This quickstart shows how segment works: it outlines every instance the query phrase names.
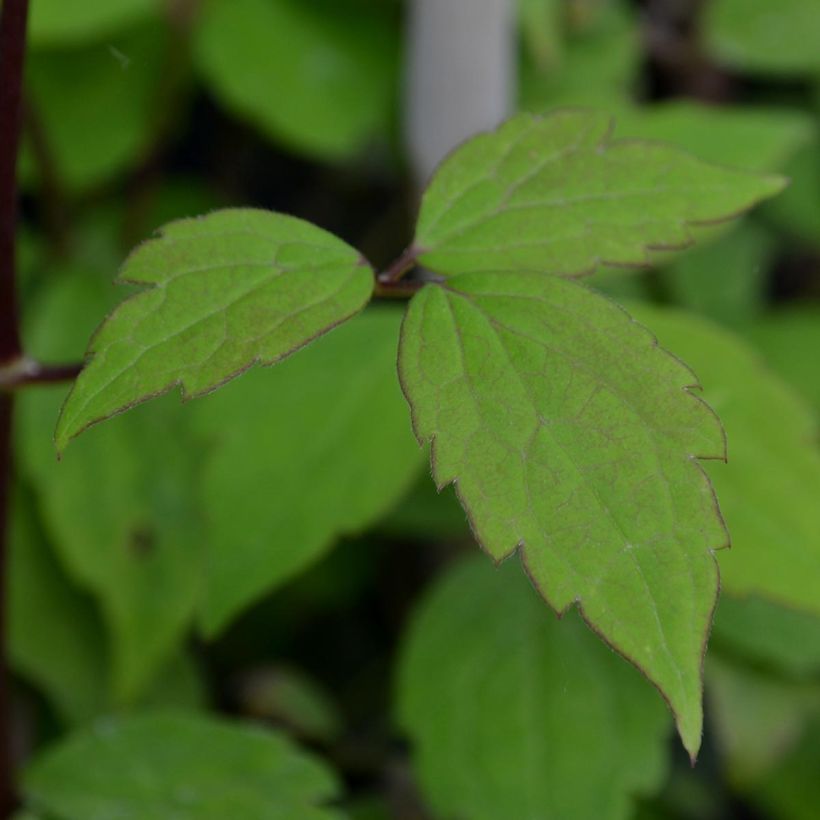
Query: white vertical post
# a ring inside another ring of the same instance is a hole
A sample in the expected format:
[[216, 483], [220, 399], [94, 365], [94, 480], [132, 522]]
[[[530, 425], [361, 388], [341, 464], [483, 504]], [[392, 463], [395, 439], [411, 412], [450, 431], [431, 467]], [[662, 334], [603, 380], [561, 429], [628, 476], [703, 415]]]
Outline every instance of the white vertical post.
[[408, 60], [405, 91], [405, 138], [417, 183], [423, 185], [444, 155], [459, 143], [476, 132], [492, 128], [510, 114], [514, 106], [516, 79], [516, 43], [515, 20], [516, 0], [411, 0], [407, 48]]

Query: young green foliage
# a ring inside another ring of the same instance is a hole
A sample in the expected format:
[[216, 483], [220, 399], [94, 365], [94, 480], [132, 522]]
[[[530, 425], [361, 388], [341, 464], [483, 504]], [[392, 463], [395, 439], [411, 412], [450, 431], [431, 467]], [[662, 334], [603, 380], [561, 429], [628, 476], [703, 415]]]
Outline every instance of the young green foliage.
[[126, 263], [118, 280], [149, 287], [119, 306], [94, 337], [89, 351], [90, 359], [63, 408], [56, 434], [56, 445], [61, 452], [70, 439], [94, 423], [180, 385], [186, 398], [206, 393], [255, 364], [274, 364], [360, 310], [372, 295], [373, 273], [357, 252], [338, 239], [308, 223], [284, 215], [246, 209], [220, 211], [199, 219], [183, 220], [165, 226], [160, 237], [141, 245]]
[[339, 793], [335, 779], [321, 763], [294, 748], [284, 737], [276, 733], [178, 712], [146, 712], [136, 717], [98, 721], [94, 726], [74, 735], [36, 760], [24, 774], [23, 791], [33, 809], [66, 820], [88, 820], [93, 817], [172, 818], [179, 820], [267, 820], [273, 818], [300, 820], [338, 820], [340, 814], [324, 806]]
[[424, 599], [411, 624], [400, 661], [397, 696], [400, 722], [414, 743], [414, 765], [427, 798], [438, 816], [490, 820], [505, 818], [628, 820], [634, 797], [660, 788], [666, 764], [666, 738], [670, 729], [668, 713], [637, 673], [602, 645], [574, 614], [560, 621], [548, 616], [517, 565], [508, 563], [497, 572], [477, 559], [470, 559], [443, 576]]
[[635, 141], [609, 141], [612, 122], [607, 115], [586, 110], [566, 110], [544, 118], [520, 114], [493, 132], [472, 138], [442, 163], [424, 195], [414, 243], [420, 262], [438, 273], [452, 275], [473, 271], [535, 271], [573, 277], [589, 273], [601, 262], [630, 266], [648, 263], [647, 249], [686, 247], [692, 240], [687, 225], [728, 218], [782, 189], [782, 178], [758, 176], [706, 164], [685, 153], [665, 145]]
[[[688, 391], [696, 378], [619, 308], [562, 277], [582, 275], [603, 261], [629, 266], [648, 261], [650, 250], [691, 244], [689, 225], [726, 218], [781, 189], [782, 179], [719, 168], [659, 144], [608, 140], [609, 119], [595, 112], [571, 110], [543, 118], [523, 115], [463, 145], [442, 164], [423, 199], [415, 241], [406, 258], [429, 267], [437, 280], [415, 296], [403, 327], [400, 370], [418, 438], [433, 441], [434, 471], [439, 486], [455, 481], [480, 543], [498, 560], [521, 547], [528, 570], [546, 599], [559, 611], [578, 602], [588, 622], [647, 674], [672, 705], [685, 746], [694, 756], [701, 734], [701, 664], [719, 581], [712, 552], [727, 539], [709, 482], [695, 459], [724, 457], [723, 429], [709, 409]], [[358, 311], [373, 293], [373, 272], [355, 250], [315, 227], [282, 215], [240, 209], [173, 224], [129, 259], [122, 279], [155, 286], [126, 301], [97, 332], [88, 365], [67, 402], [56, 432], [58, 449], [88, 425], [180, 384], [186, 397], [210, 391], [256, 362], [274, 363]], [[224, 586], [229, 595], [205, 621], [212, 630], [264, 588], [263, 574], [300, 565], [291, 557], [266, 561], [267, 543], [257, 535], [254, 558]], [[326, 531], [319, 527], [299, 543], [313, 553], [333, 534], [352, 525], [334, 513]]]
[[420, 441], [432, 441], [433, 475], [440, 487], [454, 481], [481, 545], [499, 562], [520, 547], [527, 570], [546, 599], [558, 612], [577, 602], [589, 623], [655, 682], [674, 709], [685, 745], [693, 755], [699, 745], [701, 729], [701, 664], [719, 582], [712, 552], [728, 540], [708, 481], [694, 458], [723, 458], [725, 441], [716, 415], [686, 389], [695, 383], [691, 371], [656, 345], [654, 339], [617, 306], [570, 281], [534, 274], [482, 273], [456, 277], [446, 286], [429, 286], [413, 299], [403, 330], [399, 369]]

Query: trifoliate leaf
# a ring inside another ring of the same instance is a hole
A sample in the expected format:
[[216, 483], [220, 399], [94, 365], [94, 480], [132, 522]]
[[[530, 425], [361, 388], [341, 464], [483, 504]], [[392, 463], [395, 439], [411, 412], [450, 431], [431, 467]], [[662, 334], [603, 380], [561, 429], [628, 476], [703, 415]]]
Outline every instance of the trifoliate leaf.
[[820, 37], [820, 15], [816, 0], [778, 0], [777, 4], [768, 0], [712, 0], [704, 6], [703, 32], [706, 47], [716, 59], [731, 67], [745, 71], [787, 75], [814, 74], [820, 71], [820, 49], [816, 48]]
[[62, 0], [37, 0], [31, 4], [30, 39], [34, 46], [55, 46], [72, 45], [110, 36], [123, 28], [156, 15], [161, 9], [161, 0], [85, 0], [79, 3], [67, 3]]
[[202, 497], [208, 525], [208, 569], [200, 618], [206, 632], [213, 634], [250, 603], [294, 576], [322, 556], [339, 536], [366, 529], [395, 504], [419, 472], [423, 459], [413, 439], [395, 370], [397, 341], [402, 314], [392, 309], [370, 309], [273, 370], [249, 374], [234, 386], [199, 402], [193, 409], [193, 427], [207, 444], [209, 453], [202, 471]]
[[415, 768], [426, 796], [437, 816], [490, 820], [509, 818], [627, 820], [635, 797], [659, 789], [664, 773], [669, 719], [661, 703], [635, 671], [599, 643], [574, 613], [559, 621], [544, 609], [516, 565], [509, 563], [496, 572], [479, 560], [469, 560], [444, 576], [420, 606], [403, 647], [398, 679], [399, 720], [412, 739]]
[[247, 209], [219, 211], [202, 218], [177, 221], [166, 226], [159, 237], [140, 246], [125, 263], [119, 280], [147, 287], [120, 305], [96, 332], [89, 349], [89, 361], [65, 403], [57, 428], [56, 443], [60, 452], [71, 439], [89, 426], [180, 385], [185, 399], [207, 393], [256, 364], [274, 364], [357, 312], [367, 303], [373, 288], [373, 273], [355, 250], [327, 232], [291, 216]]
[[194, 54], [199, 70], [217, 98], [229, 108], [256, 125], [267, 135], [302, 153], [336, 161], [363, 149], [369, 140], [387, 128], [398, 81], [398, 27], [393, 27], [376, 4], [369, 4], [366, 11], [348, 7], [339, 0], [321, 3], [287, 0], [207, 0], [196, 34]]
[[454, 481], [479, 542], [497, 562], [519, 549], [527, 570], [547, 601], [560, 612], [577, 602], [586, 620], [614, 647], [644, 671], [672, 705], [685, 746], [694, 755], [701, 736], [701, 663], [719, 581], [713, 551], [728, 540], [708, 481], [695, 459], [724, 457], [722, 427], [708, 407], [686, 390], [696, 379], [684, 365], [658, 347], [650, 335], [614, 304], [563, 278], [501, 272], [463, 275], [444, 286], [428, 285], [413, 299], [403, 328], [399, 367], [419, 440], [432, 442], [433, 477], [440, 486]]
[[782, 190], [783, 181], [778, 177], [753, 175], [706, 164], [685, 153], [665, 145], [635, 141], [609, 141], [610, 117], [590, 110], [569, 110], [542, 117], [525, 114], [511, 119], [494, 132], [480, 135], [461, 146], [441, 164], [423, 198], [414, 245], [421, 263], [440, 274], [453, 275], [474, 271], [534, 271], [572, 276], [590, 273], [600, 263], [635, 265], [648, 263], [647, 249], [681, 248], [693, 241], [687, 225], [725, 219]]
[[658, 336], [660, 343], [674, 351], [695, 369], [704, 387], [704, 397], [720, 416], [727, 432], [729, 461], [727, 465], [707, 465], [735, 548], [720, 555], [722, 589], [738, 598], [753, 595], [820, 616], [820, 453], [815, 416], [809, 406], [765, 366], [756, 354], [737, 336], [707, 321], [684, 313], [635, 305], [629, 310]]
[[335, 778], [321, 763], [297, 749], [278, 733], [182, 713], [146, 713], [132, 718], [98, 721], [93, 727], [73, 735], [35, 760], [24, 775], [23, 791], [33, 809], [68, 820], [115, 817], [151, 820], [159, 817], [180, 820], [267, 820], [281, 818], [291, 820], [338, 820], [340, 815], [325, 805], [339, 794]]

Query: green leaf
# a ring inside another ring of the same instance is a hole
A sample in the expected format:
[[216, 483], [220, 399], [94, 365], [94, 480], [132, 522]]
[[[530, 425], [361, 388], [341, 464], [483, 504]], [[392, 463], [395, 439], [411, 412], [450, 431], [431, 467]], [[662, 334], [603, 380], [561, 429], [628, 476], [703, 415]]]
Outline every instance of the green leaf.
[[779, 0], [775, 5], [769, 0], [713, 0], [704, 6], [703, 30], [706, 46], [715, 58], [730, 67], [749, 72], [789, 75], [820, 72], [820, 50], [816, 47], [820, 38], [820, 17], [816, 0]]
[[783, 760], [798, 742], [803, 734], [808, 717], [820, 707], [820, 687], [786, 681], [756, 670], [728, 662], [716, 654], [710, 654], [707, 664], [707, 697], [717, 742], [729, 780], [735, 788], [741, 788], [761, 779]]
[[791, 677], [798, 678], [820, 677], [820, 617], [774, 604], [757, 596], [737, 600], [729, 595], [722, 595], [716, 615], [712, 636], [712, 644], [757, 664], [775, 669]]
[[709, 483], [694, 458], [723, 458], [724, 444], [721, 426], [711, 410], [687, 390], [695, 381], [690, 370], [656, 346], [652, 337], [617, 306], [570, 281], [557, 277], [503, 273], [461, 275], [445, 287], [428, 285], [413, 299], [402, 332], [400, 372], [419, 440], [432, 442], [433, 475], [439, 487], [454, 482], [480, 544], [497, 562], [519, 549], [528, 572], [549, 604], [560, 613], [576, 602], [589, 624], [656, 683], [674, 710], [685, 747], [695, 755], [702, 735], [701, 664], [717, 592], [717, 569], [712, 551], [728, 540]]
[[816, 502], [820, 491], [820, 450], [816, 447], [817, 431], [814, 413], [787, 385], [766, 369], [759, 357], [738, 337], [705, 320], [679, 312], [634, 305], [629, 309], [657, 335], [661, 344], [674, 351], [695, 369], [704, 387], [704, 397], [720, 416], [729, 438], [729, 464], [708, 467], [735, 548], [722, 554], [720, 564], [722, 589], [737, 597], [756, 595], [776, 603], [820, 616], [820, 505]]
[[693, 241], [688, 225], [728, 218], [783, 189], [783, 181], [778, 177], [752, 175], [702, 163], [691, 156], [661, 144], [608, 140], [611, 124], [607, 115], [589, 110], [568, 110], [544, 117], [518, 115], [494, 132], [477, 136], [455, 151], [439, 168], [423, 198], [415, 242], [420, 262], [440, 274], [454, 275], [472, 271], [535, 271], [571, 276], [592, 272], [598, 264], [638, 265], [648, 263], [647, 248], [682, 248]]
[[[147, 149], [155, 128], [156, 96], [163, 80], [169, 33], [157, 26], [149, 26], [124, 34], [102, 44], [79, 48], [36, 51], [27, 59], [26, 82], [42, 140], [57, 184], [75, 192], [98, 186], [140, 160]], [[26, 185], [37, 184], [41, 172], [33, 151], [32, 134], [27, 133], [21, 174]], [[84, 3], [66, 3], [58, 0], [63, 8], [72, 11]], [[117, 3], [106, 0], [106, 5], [115, 7]]]
[[[530, 53], [524, 52], [519, 68], [519, 105], [522, 110], [541, 112], [561, 106], [593, 105], [610, 106], [616, 101], [629, 99], [641, 69], [641, 53], [636, 15], [628, 5], [620, 0], [579, 4], [556, 3], [566, 20], [562, 22], [562, 39], [555, 41], [549, 52], [545, 51], [547, 31], [543, 16], [546, 4], [541, 0], [518, 0], [529, 7], [535, 25], [528, 26]], [[544, 59], [551, 56], [552, 63]]]
[[[111, 688], [110, 652], [104, 628], [94, 603], [70, 582], [45, 539], [29, 505], [17, 494], [12, 511], [9, 610], [9, 659], [14, 670], [43, 693], [52, 705], [61, 721], [68, 725], [82, 723], [96, 716], [118, 710], [123, 705], [117, 703]], [[197, 708], [205, 702], [205, 693], [196, 667], [188, 655], [178, 654], [162, 667], [137, 704]]]
[[125, 719], [99, 721], [94, 727], [74, 735], [35, 760], [24, 775], [23, 792], [34, 810], [52, 812], [64, 820], [116, 817], [149, 820], [172, 817], [179, 820], [267, 820], [280, 817], [296, 820], [328, 820], [341, 816], [324, 806], [339, 794], [335, 778], [318, 761], [297, 750], [279, 734], [237, 724], [180, 713], [149, 713]]
[[815, 131], [811, 117], [797, 110], [782, 108], [741, 106], [723, 107], [710, 106], [690, 101], [676, 100], [646, 106], [629, 108], [618, 112], [615, 131], [617, 137], [659, 140], [678, 146], [709, 162], [764, 173], [780, 172], [797, 151], [811, 142]]
[[[50, 435], [66, 390], [56, 387], [27, 391], [21, 395], [18, 420], [17, 458], [21, 469], [37, 495], [46, 530], [70, 576], [99, 600], [111, 639], [115, 699], [118, 703], [135, 701], [159, 669], [176, 650], [192, 618], [201, 587], [203, 524], [195, 492], [200, 449], [178, 407], [172, 405], [146, 407], [93, 432], [61, 462], [56, 464]], [[106, 312], [106, 287], [87, 273], [60, 269], [61, 274], [30, 307], [27, 337], [28, 349], [43, 361], [61, 361], [78, 354], [95, 321]]]
[[766, 204], [763, 215], [788, 235], [810, 245], [815, 249], [820, 248], [820, 140], [815, 139], [812, 143], [793, 157], [783, 170], [792, 182], [783, 195]]
[[479, 560], [468, 560], [443, 577], [420, 605], [404, 643], [398, 676], [399, 719], [414, 743], [415, 769], [436, 816], [491, 820], [510, 818], [627, 820], [634, 797], [660, 788], [665, 772], [668, 717], [661, 704], [634, 670], [602, 646], [574, 614], [559, 621], [544, 610], [517, 566], [509, 563], [496, 572]]
[[675, 303], [726, 323], [739, 324], [762, 312], [765, 302], [769, 267], [774, 255], [775, 243], [773, 235], [751, 220], [744, 220], [716, 241], [692, 249], [682, 254], [661, 272], [663, 281]]
[[532, 60], [540, 71], [546, 72], [558, 69], [562, 61], [564, 30], [564, 9], [561, 0], [518, 0], [519, 24], [524, 44]]
[[266, 135], [296, 150], [324, 159], [337, 160], [362, 150], [373, 136], [387, 130], [397, 83], [398, 32], [376, 7], [358, 11], [340, 2], [307, 2], [292, 0], [208, 0], [195, 39], [195, 56], [200, 71], [216, 97], [228, 108], [257, 125]]
[[816, 351], [820, 349], [820, 307], [816, 303], [780, 309], [759, 318], [743, 329], [745, 334], [779, 375], [789, 382], [793, 388], [812, 404], [816, 414], [820, 413], [820, 372], [818, 372]]
[[167, 225], [159, 237], [140, 246], [125, 263], [118, 280], [148, 287], [123, 303], [96, 332], [89, 349], [89, 361], [68, 397], [57, 426], [56, 443], [62, 452], [70, 439], [95, 423], [180, 385], [185, 399], [207, 393], [256, 364], [274, 364], [359, 311], [369, 299], [373, 285], [373, 272], [356, 251], [337, 238], [308, 223], [285, 215], [247, 209], [223, 210], [198, 219], [181, 220]]
[[31, 5], [29, 32], [30, 41], [35, 46], [54, 46], [71, 45], [108, 37], [122, 29], [154, 16], [161, 8], [160, 0], [84, 0], [79, 3], [67, 3], [63, 0], [36, 0]]
[[820, 719], [815, 719], [807, 728], [799, 745], [766, 779], [747, 792], [751, 801], [757, 804], [778, 820], [816, 820], [817, 808], [820, 803], [820, 778], [816, 775], [820, 769]]
[[239, 610], [296, 575], [324, 554], [339, 536], [359, 532], [373, 524], [400, 499], [418, 473], [422, 459], [409, 428], [406, 409], [396, 377], [395, 364], [401, 312], [383, 308], [368, 311], [273, 370], [249, 374], [229, 390], [211, 396], [194, 406], [193, 423], [198, 435], [211, 445], [202, 474], [202, 500], [208, 516], [208, 570], [200, 621], [208, 635], [216, 634]]
[[101, 703], [107, 701], [106, 687], [108, 670], [105, 633], [92, 602], [71, 585], [55, 558], [38, 526], [30, 506], [18, 491], [11, 509], [9, 585], [9, 660], [15, 671], [43, 691], [65, 723], [79, 723], [98, 713]]

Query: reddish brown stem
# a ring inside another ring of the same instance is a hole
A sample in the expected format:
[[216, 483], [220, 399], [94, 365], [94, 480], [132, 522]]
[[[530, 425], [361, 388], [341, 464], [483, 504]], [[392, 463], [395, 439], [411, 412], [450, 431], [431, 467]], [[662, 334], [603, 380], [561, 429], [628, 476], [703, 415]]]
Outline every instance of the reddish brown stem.
[[74, 380], [82, 370], [83, 365], [79, 363], [49, 365], [26, 359], [22, 359], [17, 363], [4, 369], [0, 369], [0, 390], [15, 390], [26, 386], [60, 383]]
[[19, 332], [19, 320], [16, 294], [15, 241], [18, 198], [16, 176], [16, 168], [22, 119], [22, 87], [28, 0], [4, 0], [0, 14], [0, 365], [18, 357], [21, 351]]
[[377, 276], [377, 281], [380, 286], [388, 286], [399, 281], [415, 266], [419, 250], [412, 246], [404, 251], [389, 267]]
[[[22, 120], [22, 90], [29, 0], [4, 0], [0, 14], [0, 366], [22, 358], [16, 286], [15, 242], [18, 201], [16, 170]], [[1, 392], [0, 397], [0, 817], [10, 816], [16, 802], [11, 745], [12, 738], [6, 621], [8, 550], [8, 515], [12, 465], [11, 461], [13, 400], [9, 393]]]

